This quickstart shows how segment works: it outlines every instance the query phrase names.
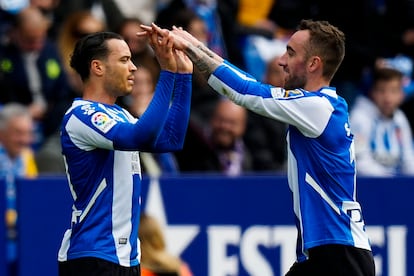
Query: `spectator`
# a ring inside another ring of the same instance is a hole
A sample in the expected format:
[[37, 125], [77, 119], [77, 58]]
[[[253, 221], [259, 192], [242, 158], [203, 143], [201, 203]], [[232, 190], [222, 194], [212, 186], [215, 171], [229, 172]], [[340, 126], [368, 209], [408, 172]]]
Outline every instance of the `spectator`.
[[125, 18], [116, 2], [112, 0], [76, 0], [64, 1], [60, 0], [54, 12], [54, 23], [60, 26], [66, 21], [66, 17], [70, 16], [72, 13], [83, 10], [87, 10], [93, 14], [93, 16], [101, 21], [106, 25], [108, 30], [113, 31], [121, 22]]
[[356, 162], [359, 175], [379, 176], [414, 175], [414, 153], [412, 136], [410, 126], [406, 117], [399, 107], [403, 101], [404, 97], [403, 84], [403, 75], [400, 71], [390, 68], [379, 68], [374, 71], [373, 78], [373, 82], [367, 96], [360, 95], [357, 99], [354, 108], [351, 110], [350, 117], [351, 128], [355, 136], [355, 140]]
[[239, 8], [237, 11], [237, 22], [244, 28], [246, 33], [253, 33], [263, 35], [272, 36], [273, 32], [274, 32], [276, 27], [274, 22], [268, 19], [268, 17], [272, 7], [276, 1], [272, 0], [268, 0], [257, 2], [246, 0], [239, 0]]
[[34, 159], [34, 155], [31, 146], [33, 138], [33, 121], [29, 112], [25, 106], [17, 103], [9, 103], [0, 108], [0, 178], [5, 180], [6, 188], [6, 208], [7, 244], [7, 253], [8, 271], [10, 276], [18, 276], [17, 269], [17, 237], [17, 199], [16, 178], [25, 177], [37, 177], [37, 167]]
[[50, 27], [48, 31], [48, 36], [53, 40], [55, 40], [59, 26], [56, 21], [56, 17], [55, 16], [56, 10], [60, 3], [61, 2], [65, 0], [30, 0], [30, 6], [38, 8], [42, 13], [51, 23]]
[[142, 254], [141, 263], [141, 276], [160, 276], [165, 275], [188, 276], [192, 276], [192, 273], [188, 265], [178, 257], [172, 255], [167, 251], [165, 238], [160, 224], [155, 218], [143, 212], [140, 219], [139, 237], [141, 242], [141, 250]]
[[[59, 165], [59, 171], [63, 170], [63, 162], [60, 152], [60, 144], [58, 140], [58, 128], [66, 108], [70, 105], [70, 99], [67, 80], [56, 45], [48, 39], [47, 33], [50, 23], [36, 7], [28, 7], [16, 15], [10, 34], [10, 43], [0, 48], [0, 75], [0, 84], [2, 91], [0, 98], [0, 103], [17, 102], [26, 105], [35, 121], [36, 135], [34, 143], [40, 172], [48, 171], [49, 166]], [[45, 156], [47, 161], [43, 162]]]
[[211, 118], [208, 126], [193, 125], [188, 131], [183, 150], [175, 153], [181, 171], [204, 172], [212, 172], [221, 173], [231, 176], [239, 175], [252, 169], [250, 154], [244, 143], [243, 138], [246, 129], [247, 119], [247, 110], [239, 106], [224, 98], [222, 98], [217, 104]]
[[4, 177], [11, 172], [16, 176], [23, 177], [33, 177], [37, 176], [37, 167], [34, 158], [33, 151], [31, 147], [33, 139], [33, 121], [27, 108], [23, 105], [16, 103], [8, 103], [0, 108], [0, 147], [1, 157], [0, 168], [1, 176]]
[[148, 68], [141, 66], [134, 72], [135, 80], [132, 92], [129, 95], [125, 96], [125, 101], [127, 104], [127, 109], [132, 115], [136, 117], [140, 117], [144, 113], [148, 106], [148, 105], [152, 99], [155, 89], [154, 82], [152, 78], [152, 74]]
[[149, 24], [155, 20], [158, 10], [162, 8], [163, 6], [168, 4], [172, 0], [112, 0], [117, 6], [122, 14], [124, 18], [138, 18], [145, 23]]
[[170, 16], [180, 11], [180, 10], [188, 8], [197, 14], [204, 22], [207, 27], [207, 31], [208, 35], [207, 44], [210, 48], [224, 56], [227, 56], [227, 52], [222, 32], [222, 25], [218, 11], [218, 2], [220, 1], [214, 0], [207, 1], [189, 0], [171, 0], [168, 4], [163, 6], [158, 12], [156, 19], [156, 21], [159, 25], [167, 28], [171, 28]]
[[70, 55], [72, 52], [76, 41], [85, 35], [105, 30], [106, 28], [105, 24], [97, 18], [88, 10], [81, 10], [72, 13], [66, 17], [58, 33], [57, 42], [58, 48], [70, 85], [72, 91], [75, 96], [80, 96], [82, 89], [82, 83], [79, 76], [70, 66]]
[[409, 98], [413, 95], [414, 91], [414, 82], [412, 77], [413, 67], [413, 61], [410, 57], [403, 55], [398, 55], [394, 57], [384, 58], [379, 57], [376, 62], [375, 67], [386, 67], [395, 69], [403, 73], [403, 90], [405, 93], [405, 99]]
[[[59, 125], [60, 119], [59, 115], [63, 115], [62, 100], [67, 104], [67, 92], [66, 79], [62, 68], [62, 64], [55, 45], [47, 37], [47, 33], [50, 23], [37, 8], [30, 7], [21, 11], [16, 17], [10, 35], [10, 43], [5, 46], [0, 48], [0, 57], [3, 65], [1, 68], [2, 77], [0, 81], [3, 89], [0, 98], [2, 104], [12, 101], [18, 102], [28, 105], [33, 118], [39, 121], [43, 121], [43, 128], [46, 136], [54, 132]], [[55, 116], [44, 116], [51, 114]]]
[[243, 136], [245, 133], [247, 122], [247, 113], [246, 109], [233, 103], [227, 99], [221, 99], [218, 103], [211, 119], [209, 138], [218, 157], [221, 169], [225, 174], [230, 176], [239, 175], [247, 171], [251, 170], [250, 157], [243, 140]]

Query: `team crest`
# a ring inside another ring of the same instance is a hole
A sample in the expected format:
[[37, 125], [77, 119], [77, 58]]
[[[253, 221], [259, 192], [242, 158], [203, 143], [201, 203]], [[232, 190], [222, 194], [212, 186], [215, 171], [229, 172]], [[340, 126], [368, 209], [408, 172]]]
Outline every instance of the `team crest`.
[[293, 98], [300, 97], [304, 95], [304, 93], [299, 89], [296, 89], [292, 90], [286, 90], [286, 97]]
[[107, 133], [116, 123], [116, 121], [111, 118], [106, 114], [102, 112], [97, 112], [92, 116], [91, 121], [93, 125], [104, 133]]

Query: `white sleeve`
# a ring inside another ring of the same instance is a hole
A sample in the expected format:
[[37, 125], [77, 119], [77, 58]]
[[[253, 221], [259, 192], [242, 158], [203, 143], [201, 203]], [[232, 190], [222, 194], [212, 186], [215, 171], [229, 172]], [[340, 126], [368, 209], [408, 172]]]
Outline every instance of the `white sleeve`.
[[311, 92], [307, 92], [299, 89], [287, 91], [279, 87], [274, 87], [257, 81], [245, 75], [226, 65], [223, 65], [218, 67], [214, 73], [209, 78], [208, 82], [211, 87], [220, 94], [227, 97], [235, 103], [261, 115], [295, 126], [307, 137], [318, 137], [324, 130], [329, 121], [334, 108], [326, 97], [321, 96]]
[[81, 149], [87, 151], [93, 150], [97, 148], [101, 148], [113, 150], [113, 142], [102, 135], [83, 122], [78, 118], [72, 114], [66, 125], [66, 130], [70, 138], [75, 145]]

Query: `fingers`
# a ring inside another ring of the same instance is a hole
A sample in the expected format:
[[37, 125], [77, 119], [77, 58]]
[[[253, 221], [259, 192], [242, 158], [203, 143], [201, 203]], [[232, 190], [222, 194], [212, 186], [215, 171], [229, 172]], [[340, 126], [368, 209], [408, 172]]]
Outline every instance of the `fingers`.
[[153, 47], [157, 44], [162, 45], [167, 45], [182, 50], [187, 46], [188, 42], [193, 43], [194, 38], [187, 32], [181, 27], [173, 26], [172, 30], [164, 29], [160, 27], [157, 24], [153, 23], [150, 26], [143, 24], [140, 25], [143, 31], [137, 32], [137, 36], [146, 36], [150, 37], [151, 46]]
[[152, 30], [159, 33], [160, 35], [164, 35], [168, 34], [169, 31], [167, 29], [163, 29], [159, 27], [159, 26], [154, 23], [152, 23], [151, 26], [152, 26]]
[[140, 24], [140, 27], [144, 30], [136, 33], [139, 36], [152, 35], [153, 33], [157, 33], [159, 36], [164, 37], [162, 36], [167, 36], [169, 31], [165, 29], [160, 28], [159, 26], [154, 23], [152, 23], [151, 26], [149, 26], [144, 24]]
[[177, 64], [177, 71], [180, 73], [192, 73], [193, 71], [193, 64], [186, 54], [182, 51], [175, 49], [174, 50], [174, 54]]
[[143, 31], [140, 31], [136, 33], [136, 35], [141, 37], [143, 36], [147, 36], [151, 34], [152, 32], [152, 28], [153, 27], [149, 26], [143, 24], [140, 24], [140, 26]]
[[182, 27], [178, 27], [174, 25], [173, 25], [172, 29], [175, 30], [183, 30], [183, 28]]
[[151, 31], [152, 30], [152, 26], [149, 26], [144, 24], [140, 24], [140, 27], [146, 31]]

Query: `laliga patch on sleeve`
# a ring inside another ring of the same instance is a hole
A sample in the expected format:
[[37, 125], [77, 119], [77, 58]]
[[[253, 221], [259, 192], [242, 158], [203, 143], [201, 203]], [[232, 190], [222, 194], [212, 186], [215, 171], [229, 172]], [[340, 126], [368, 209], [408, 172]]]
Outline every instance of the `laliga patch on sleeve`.
[[279, 87], [272, 87], [271, 89], [271, 93], [274, 98], [281, 98], [285, 97], [286, 94], [284, 89]]
[[93, 125], [104, 133], [107, 133], [116, 123], [116, 121], [111, 118], [106, 114], [102, 112], [97, 112], [92, 116], [91, 121]]

